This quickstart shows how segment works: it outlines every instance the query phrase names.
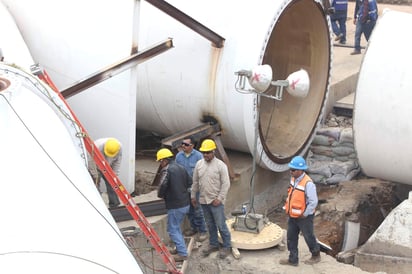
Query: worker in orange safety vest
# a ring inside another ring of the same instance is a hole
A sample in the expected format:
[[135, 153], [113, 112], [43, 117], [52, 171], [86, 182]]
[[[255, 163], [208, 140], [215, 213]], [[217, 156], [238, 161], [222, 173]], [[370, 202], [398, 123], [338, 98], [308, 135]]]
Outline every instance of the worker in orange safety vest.
[[290, 183], [288, 190], [288, 194], [284, 208], [289, 217], [288, 219], [287, 240], [287, 245], [289, 252], [289, 257], [286, 259], [281, 259], [278, 263], [285, 265], [298, 266], [299, 261], [298, 254], [298, 247], [299, 233], [302, 232], [306, 243], [312, 255], [311, 258], [305, 261], [306, 264], [314, 264], [320, 261], [320, 247], [314, 234], [314, 227], [313, 222], [315, 210], [318, 202], [316, 187], [311, 178], [307, 175], [305, 171], [307, 168], [306, 162], [302, 156], [295, 156], [288, 165], [290, 169], [291, 176]]

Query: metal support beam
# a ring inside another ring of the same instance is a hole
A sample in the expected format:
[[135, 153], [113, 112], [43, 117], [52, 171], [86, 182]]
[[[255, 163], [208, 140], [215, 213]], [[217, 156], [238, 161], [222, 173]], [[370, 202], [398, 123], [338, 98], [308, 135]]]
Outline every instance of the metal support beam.
[[182, 141], [187, 138], [191, 137], [197, 142], [202, 139], [215, 133], [221, 131], [220, 126], [219, 124], [212, 124], [206, 123], [186, 131], [180, 132], [168, 137], [161, 140], [162, 145], [168, 147], [169, 147], [173, 150], [174, 150], [178, 149], [181, 145]]
[[91, 75], [81, 80], [69, 87], [61, 91], [62, 96], [66, 99], [83, 91], [93, 86], [118, 74], [151, 58], [160, 54], [173, 47], [172, 39], [168, 38], [167, 40], [156, 45], [150, 48], [137, 53], [130, 56]]
[[216, 48], [222, 48], [224, 44], [225, 38], [224, 38], [208, 28], [202, 24], [165, 1], [161, 0], [146, 0], [146, 1], [186, 26], [199, 34], [207, 39], [213, 43]]
[[[141, 210], [145, 217], [149, 217], [154, 216], [165, 214], [167, 213], [167, 208], [166, 210], [165, 204], [163, 200], [157, 200], [155, 201], [145, 202], [137, 204]], [[120, 222], [124, 221], [133, 220], [133, 218], [125, 206], [120, 206], [116, 208], [109, 208], [109, 210], [116, 222]]]

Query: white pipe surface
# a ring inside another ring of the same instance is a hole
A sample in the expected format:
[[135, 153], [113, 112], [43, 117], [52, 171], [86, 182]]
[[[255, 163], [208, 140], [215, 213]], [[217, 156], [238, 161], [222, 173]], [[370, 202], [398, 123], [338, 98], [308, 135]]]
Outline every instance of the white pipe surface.
[[124, 240], [113, 218], [104, 203], [88, 172], [84, 159], [84, 146], [79, 146], [79, 141], [72, 123], [73, 118], [67, 111], [58, 96], [49, 96], [55, 93], [41, 82], [38, 78], [13, 67], [0, 63], [0, 141], [3, 145], [0, 161], [1, 170], [0, 175], [2, 219], [5, 222], [0, 231], [0, 273], [143, 273]]
[[[224, 147], [246, 152], [254, 152], [256, 110], [260, 109], [257, 162], [263, 167], [276, 171], [287, 170], [287, 164], [294, 155], [305, 154], [314, 136], [316, 127], [320, 124], [329, 88], [331, 56], [330, 25], [318, 0], [279, 1], [265, 0], [254, 2], [244, 0], [204, 1], [172, 0], [168, 2], [226, 39], [223, 48], [216, 48], [206, 39], [143, 0], [140, 4], [139, 50], [147, 48], [169, 37], [173, 38], [174, 48], [138, 66], [137, 73], [137, 86], [131, 86], [131, 74], [123, 73], [69, 100], [77, 115], [94, 138], [115, 135], [125, 144], [127, 165], [134, 167], [133, 156], [134, 126], [140, 129], [150, 130], [166, 136], [194, 127], [211, 117], [221, 125]], [[97, 0], [84, 1], [18, 0], [1, 0], [6, 3], [18, 24], [34, 58], [46, 68], [58, 86], [62, 88], [130, 54], [133, 31], [133, 1]], [[281, 103], [263, 97], [260, 106], [256, 106], [256, 95], [243, 95], [235, 90], [235, 71], [252, 68], [260, 64], [272, 65], [274, 81], [286, 79], [289, 74], [302, 68], [308, 71], [311, 85], [307, 98], [295, 98], [286, 93]], [[126, 180], [125, 185], [129, 186], [133, 183]], [[132, 105], [136, 99], [136, 110]]]
[[235, 89], [236, 76], [234, 72], [243, 69], [250, 69], [259, 64], [270, 64], [274, 71], [273, 76], [276, 81], [286, 79], [289, 74], [302, 68], [309, 71], [311, 88], [308, 96], [304, 99], [293, 97], [285, 92], [284, 98], [281, 102], [261, 97], [257, 161], [263, 166], [275, 171], [287, 170], [287, 163], [293, 155], [305, 153], [320, 118], [329, 85], [330, 51], [328, 25], [321, 8], [316, 1], [260, 1], [253, 4], [249, 1], [175, 1], [171, 3], [225, 38], [224, 48], [213, 48], [211, 43], [181, 24], [149, 5], [143, 5], [141, 25], [141, 44], [149, 45], [168, 36], [173, 37], [175, 48], [167, 53], [139, 66], [139, 74], [137, 101], [137, 127], [166, 134], [170, 134], [199, 125], [201, 121], [210, 116], [216, 119], [222, 127], [225, 147], [246, 152], [253, 152], [254, 145], [256, 108], [256, 95], [246, 95], [238, 93]]
[[412, 24], [412, 14], [388, 10], [379, 18], [368, 44], [361, 67], [355, 96], [354, 111], [354, 143], [360, 166], [366, 175], [400, 183], [412, 184], [412, 180], [408, 171], [412, 169], [412, 124], [410, 120], [412, 116], [412, 108], [410, 104], [412, 97], [412, 71], [411, 67], [412, 61], [412, 53], [411, 49], [412, 37], [409, 33], [409, 28]]

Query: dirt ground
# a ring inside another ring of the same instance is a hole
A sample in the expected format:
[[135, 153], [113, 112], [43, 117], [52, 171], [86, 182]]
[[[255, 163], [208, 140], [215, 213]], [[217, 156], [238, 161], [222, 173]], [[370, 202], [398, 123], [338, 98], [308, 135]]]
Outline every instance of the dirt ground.
[[[300, 239], [299, 248], [301, 264], [297, 267], [283, 266], [278, 264], [279, 259], [287, 257], [288, 252], [275, 246], [264, 250], [240, 250], [241, 258], [235, 259], [232, 255], [223, 260], [217, 258], [217, 253], [211, 254], [208, 258], [203, 258], [200, 253], [201, 249], [206, 247], [207, 241], [202, 243], [194, 242], [190, 257], [185, 265], [185, 273], [195, 274], [200, 273], [211, 273], [215, 274], [236, 273], [244, 274], [251, 273], [332, 273], [340, 274], [353, 273], [369, 273], [351, 265], [338, 262], [335, 256], [341, 251], [345, 235], [345, 221], [351, 221], [360, 224], [361, 229], [358, 244], [362, 245], [368, 239], [390, 211], [402, 201], [405, 197], [399, 197], [398, 184], [371, 178], [360, 174], [353, 180], [340, 183], [336, 185], [317, 185], [319, 201], [315, 219], [315, 234], [321, 242], [331, 247], [332, 251], [322, 252], [322, 262], [313, 266], [306, 265], [302, 262], [311, 256], [303, 239]], [[145, 238], [141, 237], [134, 245], [138, 247], [135, 253], [145, 273], [162, 273], [161, 270], [166, 268], [164, 264]], [[144, 171], [138, 170], [136, 174], [136, 195], [150, 192], [158, 187], [151, 185], [156, 174], [152, 171]], [[270, 221], [284, 229], [287, 228], [287, 219], [282, 209], [283, 201], [277, 205], [267, 209], [267, 216]], [[255, 197], [255, 204], [268, 200], [263, 197], [267, 194], [261, 193], [262, 197]], [[151, 154], [155, 152], [150, 150], [142, 150], [138, 153]], [[255, 208], [261, 208], [267, 206], [257, 204]]]
[[[401, 202], [402, 198], [397, 194], [403, 191], [396, 189], [398, 185], [390, 182], [365, 177], [360, 175], [357, 179], [331, 186], [323, 185], [317, 185], [319, 201], [315, 219], [315, 233], [319, 240], [332, 248], [332, 251], [322, 251], [322, 261], [314, 266], [305, 265], [303, 261], [311, 256], [302, 237], [299, 243], [300, 265], [296, 267], [279, 265], [277, 261], [288, 256], [287, 250], [278, 246], [261, 250], [240, 250], [241, 255], [239, 259], [229, 256], [224, 260], [217, 258], [217, 253], [213, 253], [207, 258], [202, 257], [200, 250], [207, 246], [207, 240], [202, 243], [192, 240], [192, 249], [188, 260], [185, 265], [185, 273], [195, 274], [200, 273], [220, 274], [233, 273], [245, 274], [250, 273], [322, 273], [326, 274], [333, 273], [339, 274], [354, 273], [369, 273], [351, 265], [338, 262], [335, 255], [341, 250], [344, 236], [345, 221], [359, 222], [361, 226], [359, 245], [363, 244], [375, 230], [389, 212]], [[165, 266], [146, 239], [141, 237], [134, 245], [139, 247], [136, 254], [145, 273], [161, 273], [161, 269], [165, 269]], [[281, 208], [283, 204], [281, 202], [278, 206], [268, 209], [268, 216], [269, 220], [284, 229], [287, 229], [286, 216]], [[153, 178], [153, 174], [141, 174], [143, 181]]]
[[[287, 257], [288, 251], [277, 246], [262, 250], [240, 250], [241, 258], [235, 259], [232, 255], [223, 260], [217, 258], [217, 252], [206, 258], [202, 258], [200, 250], [207, 246], [207, 241], [200, 243], [193, 240], [192, 250], [189, 258], [185, 265], [185, 273], [195, 274], [200, 273], [211, 273], [215, 274], [236, 273], [244, 274], [251, 273], [332, 273], [340, 274], [353, 273], [369, 273], [351, 265], [338, 262], [336, 258], [338, 253], [342, 250], [345, 234], [345, 222], [350, 221], [360, 224], [359, 246], [365, 243], [391, 210], [407, 197], [401, 197], [400, 193], [407, 193], [407, 191], [399, 190], [399, 185], [389, 182], [371, 178], [360, 174], [351, 181], [342, 182], [336, 185], [326, 185], [318, 184], [317, 189], [319, 201], [315, 219], [315, 233], [319, 241], [329, 246], [331, 250], [322, 252], [322, 262], [313, 266], [306, 265], [302, 262], [311, 256], [303, 239], [300, 239], [299, 248], [301, 264], [297, 267], [283, 266], [278, 264], [279, 259]], [[146, 273], [162, 273], [160, 269], [166, 269], [164, 264], [144, 237], [141, 237], [135, 245], [137, 258]], [[267, 208], [267, 216], [270, 221], [283, 229], [287, 229], [287, 218], [282, 209], [284, 201], [271, 208], [258, 204], [268, 200], [262, 197], [271, 196], [269, 189], [267, 194], [263, 193], [255, 198], [256, 208]], [[158, 188], [152, 185], [155, 174], [153, 171], [146, 171], [138, 170], [136, 174], [136, 195], [148, 193]], [[140, 154], [154, 154], [153, 150], [140, 150]], [[341, 118], [342, 122], [350, 124], [349, 118]]]
[[[314, 266], [306, 265], [302, 262], [311, 256], [302, 236], [299, 243], [300, 263], [298, 267], [278, 265], [279, 259], [288, 257], [288, 250], [283, 250], [277, 246], [262, 250], [240, 250], [241, 256], [239, 260], [231, 256], [223, 260], [217, 258], [217, 252], [204, 259], [199, 252], [203, 247], [195, 245], [188, 262], [188, 267], [186, 273], [208, 273], [212, 274], [237, 273], [245, 274], [250, 273], [332, 273], [340, 274], [355, 273], [369, 273], [351, 265], [338, 262], [334, 256], [340, 251], [344, 235], [344, 221], [349, 220], [361, 223], [361, 235], [358, 243], [363, 244], [384, 219], [382, 212], [389, 212], [399, 201], [395, 196], [395, 184], [375, 179], [362, 179], [342, 183], [335, 187], [323, 186], [318, 186], [320, 204], [318, 208], [315, 220], [315, 233], [319, 240], [333, 248], [332, 252], [322, 253], [322, 261]], [[268, 215], [270, 221], [286, 229], [286, 217], [279, 206], [272, 209]]]

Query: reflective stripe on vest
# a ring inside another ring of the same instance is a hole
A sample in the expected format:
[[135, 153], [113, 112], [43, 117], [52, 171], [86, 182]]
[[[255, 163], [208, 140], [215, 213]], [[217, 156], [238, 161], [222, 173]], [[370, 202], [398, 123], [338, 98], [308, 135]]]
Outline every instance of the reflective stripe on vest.
[[286, 212], [289, 216], [293, 218], [297, 218], [301, 216], [304, 212], [306, 208], [306, 197], [305, 193], [306, 185], [308, 181], [311, 181], [308, 175], [306, 174], [305, 174], [301, 181], [300, 181], [296, 187], [294, 187], [294, 178], [291, 178], [290, 185], [288, 189], [288, 196], [286, 200], [285, 207]]

